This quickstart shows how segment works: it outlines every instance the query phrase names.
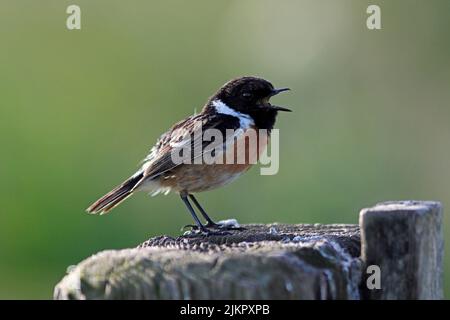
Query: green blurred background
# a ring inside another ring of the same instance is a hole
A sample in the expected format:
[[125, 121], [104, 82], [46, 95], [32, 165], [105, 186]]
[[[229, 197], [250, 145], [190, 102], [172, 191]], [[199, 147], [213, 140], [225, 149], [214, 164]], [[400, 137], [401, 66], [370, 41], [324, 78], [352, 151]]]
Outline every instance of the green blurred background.
[[[357, 223], [359, 209], [386, 200], [415, 199], [439, 200], [450, 209], [450, 1], [399, 0], [395, 1], [328, 0], [288, 1], [180, 1], [43, 0], [39, 1], [1, 0], [0, 5], [0, 140], [1, 144], [0, 189], [0, 298], [51, 298], [54, 285], [64, 276], [67, 267], [102, 249], [133, 247], [152, 236], [163, 234], [177, 235], [181, 226], [192, 221], [176, 195], [149, 197], [140, 193], [106, 216], [90, 216], [83, 211], [91, 202], [132, 173], [158, 136], [174, 122], [200, 109], [209, 95], [227, 80], [240, 75], [258, 75], [270, 80], [277, 86], [289, 86], [293, 91], [275, 99], [277, 103], [291, 107], [296, 112], [280, 115], [277, 125], [280, 130], [280, 172], [274, 176], [261, 176], [256, 168], [229, 187], [198, 195], [200, 200], [216, 219], [235, 217], [241, 222], [332, 223]], [[379, 4], [382, 10], [382, 31], [369, 31], [366, 27], [366, 9], [369, 4]], [[70, 31], [65, 28], [68, 4], [79, 4], [82, 12], [82, 31]], [[444, 215], [446, 240], [450, 244], [450, 219]], [[447, 245], [445, 271], [450, 273], [450, 253]], [[446, 278], [446, 296], [450, 298], [450, 279]]]

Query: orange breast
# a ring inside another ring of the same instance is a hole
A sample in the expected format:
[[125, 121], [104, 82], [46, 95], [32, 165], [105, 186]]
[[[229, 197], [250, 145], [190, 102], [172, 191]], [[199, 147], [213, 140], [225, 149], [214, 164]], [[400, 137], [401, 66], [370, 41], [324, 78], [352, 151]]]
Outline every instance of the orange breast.
[[224, 164], [183, 164], [170, 171], [165, 177], [161, 177], [160, 181], [161, 185], [172, 188], [177, 191], [198, 192], [213, 189], [228, 184], [234, 180], [249, 169], [251, 165], [258, 162], [260, 154], [267, 148], [268, 138], [267, 133], [254, 130], [248, 130], [236, 140], [233, 144], [228, 147], [223, 159]]

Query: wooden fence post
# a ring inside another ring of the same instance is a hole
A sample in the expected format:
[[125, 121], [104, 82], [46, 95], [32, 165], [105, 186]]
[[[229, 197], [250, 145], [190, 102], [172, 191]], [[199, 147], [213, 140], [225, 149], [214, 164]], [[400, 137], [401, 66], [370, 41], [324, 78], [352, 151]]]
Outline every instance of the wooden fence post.
[[366, 271], [369, 266], [374, 265], [379, 267], [381, 272], [381, 289], [368, 290], [366, 282], [369, 276], [364, 271], [362, 285], [365, 299], [443, 299], [443, 243], [442, 220], [442, 207], [439, 202], [421, 201], [398, 201], [381, 203], [371, 208], [363, 209], [360, 214], [361, 242], [361, 255]]
[[[275, 224], [266, 225], [258, 224], [245, 225], [246, 230], [234, 230], [222, 235], [188, 235], [176, 237], [160, 236], [152, 238], [133, 249], [103, 251], [88, 258], [73, 268], [56, 287], [54, 294], [55, 299], [443, 299], [443, 241], [441, 204], [437, 202], [400, 201], [383, 203], [361, 211], [359, 225], [343, 225], [301, 224], [297, 225]], [[380, 282], [369, 283], [378, 277]], [[368, 288], [367, 283], [373, 284], [372, 289]]]

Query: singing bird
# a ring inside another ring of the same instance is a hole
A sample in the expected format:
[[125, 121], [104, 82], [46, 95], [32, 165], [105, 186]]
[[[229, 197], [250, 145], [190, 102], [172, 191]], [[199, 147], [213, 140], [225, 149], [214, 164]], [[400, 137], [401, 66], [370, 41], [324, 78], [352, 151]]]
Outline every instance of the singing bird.
[[[166, 193], [172, 190], [178, 193], [195, 221], [194, 230], [200, 233], [209, 234], [214, 230], [227, 228], [213, 221], [192, 194], [224, 186], [234, 180], [249, 169], [252, 164], [248, 159], [242, 163], [210, 163], [182, 162], [174, 161], [173, 152], [185, 142], [194, 148], [200, 146], [200, 152], [205, 152], [206, 148], [211, 142], [202, 141], [202, 135], [195, 135], [196, 131], [212, 129], [219, 130], [225, 137], [227, 130], [232, 129], [236, 133], [233, 137], [232, 142], [225, 140], [219, 149], [225, 153], [231, 150], [235, 150], [239, 138], [244, 136], [247, 130], [251, 130], [267, 132], [267, 140], [273, 127], [279, 111], [292, 111], [286, 108], [273, 105], [269, 102], [270, 98], [290, 88], [284, 88], [276, 89], [269, 81], [255, 77], [240, 77], [227, 82], [212, 96], [208, 100], [200, 113], [190, 116], [174, 125], [158, 139], [138, 171], [121, 184], [95, 202], [86, 211], [93, 214], [103, 214], [107, 213], [136, 192], [141, 191], [157, 194], [161, 192]], [[189, 200], [193, 203], [205, 220], [205, 225], [201, 222]], [[258, 155], [247, 155], [247, 157], [258, 157], [265, 145], [259, 148], [252, 148]]]

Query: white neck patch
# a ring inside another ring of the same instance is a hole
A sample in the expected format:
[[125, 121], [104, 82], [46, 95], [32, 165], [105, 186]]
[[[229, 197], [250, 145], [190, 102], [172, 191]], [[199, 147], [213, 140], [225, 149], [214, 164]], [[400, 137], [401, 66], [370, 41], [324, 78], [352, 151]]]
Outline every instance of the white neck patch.
[[254, 125], [254, 121], [251, 116], [241, 113], [231, 108], [224, 103], [220, 100], [215, 100], [211, 102], [217, 113], [228, 115], [238, 118], [240, 122], [240, 126], [242, 129], [246, 129]]

